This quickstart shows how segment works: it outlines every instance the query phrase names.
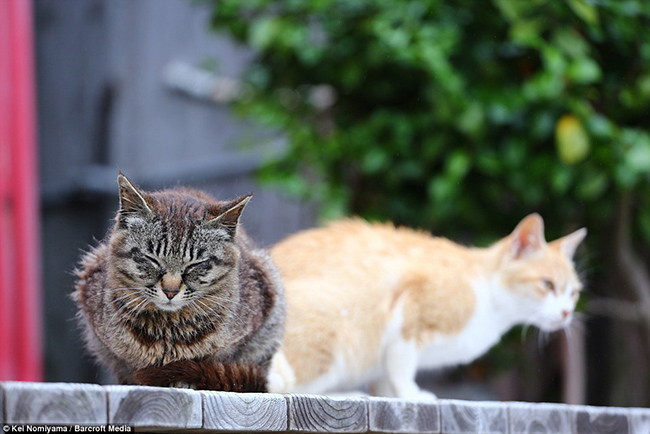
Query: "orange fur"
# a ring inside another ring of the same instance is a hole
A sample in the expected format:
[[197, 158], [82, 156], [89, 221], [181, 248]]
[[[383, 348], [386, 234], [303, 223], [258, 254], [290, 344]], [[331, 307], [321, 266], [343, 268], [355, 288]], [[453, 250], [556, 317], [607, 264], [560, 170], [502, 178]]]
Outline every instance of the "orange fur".
[[[389, 224], [372, 224], [359, 219], [349, 219], [333, 223], [324, 228], [308, 230], [291, 236], [274, 247], [271, 254], [284, 280], [287, 300], [287, 323], [281, 350], [295, 376], [298, 391], [319, 392], [318, 387], [301, 389], [341, 365], [345, 377], [354, 383], [381, 369], [387, 330], [392, 322], [399, 323], [401, 339], [415, 342], [421, 350], [441, 338], [453, 338], [463, 332], [477, 311], [477, 282], [487, 282], [494, 279], [514, 294], [534, 301], [548, 296], [548, 288], [543, 287], [545, 279], [553, 279], [559, 288], [581, 288], [570, 257], [563, 253], [561, 240], [546, 245], [543, 236], [543, 224], [539, 216], [533, 215], [524, 220], [514, 233], [486, 249], [464, 247], [442, 238], [405, 228], [396, 228]], [[581, 231], [568, 247], [571, 254], [584, 235]], [[293, 384], [284, 384], [278, 391], [294, 391]]]

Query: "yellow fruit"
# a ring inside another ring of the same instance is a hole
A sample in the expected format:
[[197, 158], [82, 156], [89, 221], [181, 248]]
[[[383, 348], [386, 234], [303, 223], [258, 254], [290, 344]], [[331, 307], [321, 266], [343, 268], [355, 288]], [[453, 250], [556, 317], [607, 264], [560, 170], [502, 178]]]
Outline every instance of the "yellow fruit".
[[571, 165], [576, 164], [584, 160], [590, 152], [590, 140], [588, 134], [580, 120], [576, 116], [568, 114], [561, 117], [557, 122], [555, 132], [556, 146], [559, 158], [563, 163]]

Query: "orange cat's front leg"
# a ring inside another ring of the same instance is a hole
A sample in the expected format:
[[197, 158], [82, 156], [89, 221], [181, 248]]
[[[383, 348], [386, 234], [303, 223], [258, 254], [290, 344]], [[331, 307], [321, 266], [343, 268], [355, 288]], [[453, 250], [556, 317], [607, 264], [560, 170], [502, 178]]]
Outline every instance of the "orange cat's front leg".
[[385, 374], [373, 384], [373, 394], [384, 396], [391, 396], [405, 399], [422, 400], [428, 401], [437, 399], [436, 395], [430, 392], [420, 389], [415, 380], [418, 366], [418, 361], [419, 353], [416, 345], [414, 341], [407, 341], [400, 334], [386, 343], [383, 355], [382, 363]]

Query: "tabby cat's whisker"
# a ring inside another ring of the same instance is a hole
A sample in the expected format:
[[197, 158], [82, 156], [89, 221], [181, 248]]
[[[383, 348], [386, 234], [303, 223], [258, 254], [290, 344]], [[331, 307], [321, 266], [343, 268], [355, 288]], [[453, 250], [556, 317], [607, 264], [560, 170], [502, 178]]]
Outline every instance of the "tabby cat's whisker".
[[131, 309], [131, 312], [136, 313], [136, 314], [139, 313], [139, 309], [146, 303], [148, 303], [149, 300], [145, 299], [143, 299], [135, 308]]
[[[103, 297], [106, 296], [106, 293], [103, 293], [99, 292], [97, 293], [92, 294], [88, 297], [91, 299], [99, 297]], [[119, 290], [123, 288], [117, 288], [113, 289], [110, 289], [107, 291], [114, 292]], [[142, 288], [125, 288], [123, 289], [132, 290], [138, 290]]]
[[130, 292], [126, 294], [120, 295], [120, 296], [113, 299], [113, 301], [121, 301], [130, 297], [139, 298], [139, 296], [144, 295], [145, 295], [145, 292], [143, 291], [139, 291], [137, 292]]
[[137, 297], [135, 298], [134, 298], [125, 304], [125, 307], [128, 308], [136, 303], [136, 302], [141, 301], [146, 301], [146, 298], [144, 297]]
[[194, 306], [199, 305], [204, 309], [201, 309], [205, 312], [210, 311], [212, 308], [209, 307], [206, 303], [199, 299], [195, 299], [197, 300], [193, 300]]
[[131, 307], [141, 300], [140, 298], [136, 298], [132, 300], [131, 300], [120, 307], [115, 313], [117, 316], [117, 314], [121, 314], [127, 312], [132, 312], [132, 311]]
[[117, 288], [112, 288], [108, 289], [109, 291], [128, 290], [142, 290], [147, 289], [144, 287], [115, 287]]
[[203, 298], [212, 300], [216, 302], [227, 302], [232, 301], [232, 300], [222, 297], [220, 297], [216, 295], [212, 294], [214, 295], [207, 295], [203, 297]]

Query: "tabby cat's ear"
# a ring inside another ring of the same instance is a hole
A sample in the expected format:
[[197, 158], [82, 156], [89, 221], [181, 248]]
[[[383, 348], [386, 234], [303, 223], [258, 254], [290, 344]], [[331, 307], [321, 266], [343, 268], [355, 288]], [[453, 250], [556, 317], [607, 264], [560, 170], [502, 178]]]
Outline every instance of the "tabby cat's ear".
[[225, 227], [230, 233], [234, 234], [241, 214], [246, 205], [252, 197], [252, 194], [235, 199], [226, 205], [226, 211], [219, 215], [207, 221], [206, 224], [215, 227]]
[[587, 235], [587, 228], [582, 228], [577, 230], [570, 234], [560, 238], [548, 244], [552, 247], [557, 249], [565, 255], [570, 260], [573, 256], [577, 248]]
[[131, 213], [148, 214], [152, 212], [142, 192], [139, 190], [120, 172], [118, 175], [117, 180], [119, 186], [119, 190], [120, 212], [127, 214]]
[[516, 259], [523, 257], [536, 252], [546, 246], [546, 242], [544, 236], [544, 225], [542, 217], [539, 214], [535, 213], [527, 216], [520, 222], [509, 237], [510, 249], [512, 256]]

